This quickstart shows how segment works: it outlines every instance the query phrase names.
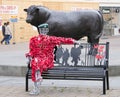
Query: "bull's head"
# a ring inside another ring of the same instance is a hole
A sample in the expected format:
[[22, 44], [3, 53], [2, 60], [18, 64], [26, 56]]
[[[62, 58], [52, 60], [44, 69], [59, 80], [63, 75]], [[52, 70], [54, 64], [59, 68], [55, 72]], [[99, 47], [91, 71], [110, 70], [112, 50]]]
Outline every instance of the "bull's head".
[[38, 6], [32, 5], [28, 8], [23, 10], [28, 13], [27, 14], [26, 22], [31, 24], [37, 27], [39, 27], [37, 26], [46, 22], [50, 15], [49, 11], [47, 10], [49, 9], [43, 6]]
[[27, 14], [26, 22], [31, 24], [35, 26], [37, 26], [37, 22], [39, 17], [38, 18], [39, 14], [38, 16], [39, 10], [39, 8], [38, 8], [34, 5], [33, 5], [28, 8], [23, 10], [28, 13]]

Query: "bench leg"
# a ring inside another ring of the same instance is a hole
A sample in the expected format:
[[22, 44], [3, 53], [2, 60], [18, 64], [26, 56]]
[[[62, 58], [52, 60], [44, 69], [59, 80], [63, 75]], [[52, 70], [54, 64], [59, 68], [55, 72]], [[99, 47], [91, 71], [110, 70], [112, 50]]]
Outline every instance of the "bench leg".
[[106, 73], [106, 78], [107, 86], [107, 90], [109, 90], [109, 74], [107, 70]]
[[103, 79], [103, 94], [106, 94], [106, 85], [105, 76]]
[[27, 93], [28, 89], [28, 75], [26, 75], [26, 80], [25, 78], [26, 83], [25, 87], [26, 86], [25, 88]]

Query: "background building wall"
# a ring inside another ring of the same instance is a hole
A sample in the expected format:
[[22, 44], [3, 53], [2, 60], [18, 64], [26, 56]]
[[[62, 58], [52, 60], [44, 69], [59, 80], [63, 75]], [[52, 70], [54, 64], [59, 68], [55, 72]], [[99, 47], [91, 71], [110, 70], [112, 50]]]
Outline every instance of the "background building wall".
[[[23, 10], [25, 8], [26, 8], [34, 3], [35, 2], [30, 1], [32, 2], [28, 2], [28, 0], [3, 0], [2, 3], [2, 5], [17, 5], [18, 7], [18, 14], [4, 14], [0, 15], [2, 16], [2, 21], [3, 23], [7, 21], [10, 21], [11, 16], [16, 15], [18, 19], [18, 22], [17, 22], [13, 24], [11, 21], [10, 25], [12, 29], [13, 32], [14, 30], [13, 35], [12, 41], [19, 42], [21, 42], [28, 41], [30, 37], [37, 34], [37, 31], [32, 29], [34, 28], [29, 24], [28, 24], [25, 22], [26, 14]], [[40, 4], [42, 3], [36, 2], [36, 4]], [[14, 29], [13, 30], [13, 25], [14, 25]], [[1, 36], [2, 38], [2, 35]]]
[[[3, 5], [16, 5], [18, 8], [18, 13], [16, 14], [0, 14], [0, 16], [2, 19], [2, 25], [5, 22], [10, 21], [10, 18], [15, 15], [17, 17], [18, 21], [14, 23], [11, 22], [10, 25], [12, 29], [13, 33], [13, 37], [12, 41], [19, 42], [29, 41], [30, 37], [31, 37], [38, 34], [37, 30], [32, 26], [31, 25], [26, 23], [25, 21], [26, 17], [26, 13], [22, 10], [25, 8], [27, 8], [31, 5], [42, 5], [46, 6], [51, 9], [58, 10], [62, 10], [66, 11], [77, 10], [86, 8], [89, 9], [99, 9], [99, 3], [95, 2], [80, 2], [76, 1], [78, 2], [68, 1], [70, 2], [66, 1], [54, 0], [55, 1], [49, 0], [3, 0], [0, 2], [2, 6]], [[2, 35], [0, 30], [0, 40], [2, 39]]]
[[120, 7], [118, 6], [111, 6], [111, 4], [108, 5], [110, 6], [101, 6], [100, 9], [103, 13], [104, 21], [105, 21], [104, 26], [104, 35], [109, 36], [116, 35], [120, 35]]

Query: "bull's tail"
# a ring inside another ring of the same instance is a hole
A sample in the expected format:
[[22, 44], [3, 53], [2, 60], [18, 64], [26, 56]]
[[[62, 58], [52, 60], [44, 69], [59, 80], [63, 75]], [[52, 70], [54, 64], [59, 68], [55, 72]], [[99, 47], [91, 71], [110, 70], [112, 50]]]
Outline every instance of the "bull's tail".
[[96, 37], [96, 39], [100, 38], [101, 37], [103, 33], [102, 34], [104, 23], [103, 15], [102, 15], [101, 11], [98, 11], [98, 15], [100, 15], [98, 17], [100, 22], [99, 23], [99, 33]]

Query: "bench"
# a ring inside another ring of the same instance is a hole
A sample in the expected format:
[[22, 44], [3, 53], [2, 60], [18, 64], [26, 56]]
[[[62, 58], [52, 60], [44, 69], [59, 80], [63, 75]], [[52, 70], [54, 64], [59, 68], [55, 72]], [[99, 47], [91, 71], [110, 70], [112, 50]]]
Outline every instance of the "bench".
[[[105, 42], [107, 43], [100, 43], [92, 48], [90, 44], [89, 43], [85, 43], [70, 45], [61, 45], [57, 47], [56, 58], [55, 65], [53, 68], [46, 71], [42, 74], [43, 79], [49, 79], [66, 80], [85, 80], [102, 81], [103, 83], [103, 94], [106, 94], [106, 89], [109, 90], [109, 71], [108, 73], [109, 65], [108, 67], [109, 61], [109, 42]], [[28, 91], [28, 80], [31, 79], [31, 68], [29, 62], [28, 64], [28, 69], [26, 75], [26, 87], [25, 85], [26, 91]]]

